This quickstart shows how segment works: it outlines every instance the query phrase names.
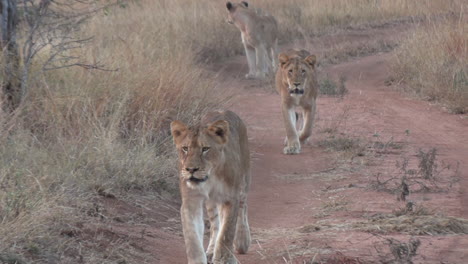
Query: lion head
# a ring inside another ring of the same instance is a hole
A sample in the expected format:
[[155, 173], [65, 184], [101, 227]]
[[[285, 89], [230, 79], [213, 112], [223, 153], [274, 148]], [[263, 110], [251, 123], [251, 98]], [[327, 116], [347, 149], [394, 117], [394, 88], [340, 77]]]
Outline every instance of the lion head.
[[228, 140], [229, 132], [229, 123], [224, 120], [219, 120], [204, 126], [199, 126], [188, 127], [180, 121], [173, 121], [171, 124], [171, 131], [175, 145], [178, 151], [180, 176], [183, 181], [191, 182], [193, 184], [198, 184], [204, 182], [209, 178], [212, 171], [218, 164], [222, 163], [224, 147]]
[[316, 55], [310, 55], [308, 51], [302, 50], [298, 51], [294, 50], [293, 52], [281, 53], [279, 57], [280, 66], [279, 71], [281, 71], [282, 76], [282, 80], [285, 86], [288, 87], [289, 94], [299, 96], [303, 95], [306, 91], [307, 87], [311, 87], [307, 83], [313, 78], [315, 78], [315, 73]]
[[243, 1], [239, 3], [235, 3], [227, 2], [226, 5], [228, 11], [228, 15], [227, 22], [231, 24], [234, 24], [235, 18], [235, 14], [240, 10], [246, 10], [248, 7], [248, 3], [244, 1]]

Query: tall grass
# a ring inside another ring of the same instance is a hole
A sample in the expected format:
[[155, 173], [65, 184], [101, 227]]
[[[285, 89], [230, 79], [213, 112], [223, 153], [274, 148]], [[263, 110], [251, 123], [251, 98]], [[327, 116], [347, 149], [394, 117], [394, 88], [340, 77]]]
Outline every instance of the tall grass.
[[393, 67], [397, 77], [405, 82], [405, 86], [408, 90], [419, 94], [429, 100], [443, 102], [453, 113], [464, 113], [468, 112], [468, 26], [466, 23], [466, 19], [462, 17], [456, 20], [452, 19], [445, 20], [441, 22], [437, 21], [426, 26], [418, 28], [409, 38], [405, 40], [397, 50], [395, 61]]
[[[134, 249], [124, 241], [115, 241], [99, 231], [111, 222], [106, 215], [95, 208], [100, 204], [97, 194], [108, 193], [126, 201], [133, 189], [141, 193], [159, 193], [163, 188], [175, 192], [175, 166], [169, 130], [170, 121], [178, 118], [192, 124], [205, 112], [222, 105], [228, 97], [226, 91], [220, 92], [210, 73], [195, 64], [203, 45], [197, 41], [211, 41], [207, 38], [195, 37], [197, 28], [207, 25], [194, 25], [193, 21], [202, 21], [200, 14], [195, 14], [189, 4], [199, 5], [191, 1], [180, 2], [176, 4], [149, 1], [139, 3], [145, 7], [133, 4], [123, 8], [114, 8], [96, 16], [83, 28], [81, 34], [94, 36], [94, 41], [80, 56], [90, 61], [103, 63], [109, 71], [90, 71], [79, 68], [64, 69], [42, 74], [34, 67], [28, 96], [22, 108], [12, 115], [1, 113], [0, 136], [0, 262], [17, 263], [33, 261], [37, 263], [77, 263], [77, 258], [86, 263], [119, 263], [133, 257]], [[40, 65], [47, 53], [38, 55], [36, 65]], [[227, 48], [225, 56], [230, 55]], [[102, 239], [109, 241], [101, 244]]]
[[[143, 0], [133, 2], [122, 7], [111, 8], [94, 16], [82, 29], [80, 34], [94, 37], [92, 44], [78, 55], [89, 61], [102, 63], [110, 71], [89, 71], [78, 67], [43, 73], [37, 71], [47, 52], [38, 55], [29, 83], [29, 93], [22, 108], [12, 115], [0, 112], [0, 262], [13, 263], [140, 263], [151, 262], [151, 258], [145, 258], [125, 241], [108, 238], [103, 231], [113, 221], [101, 211], [98, 193], [110, 193], [125, 201], [133, 189], [141, 195], [175, 188], [173, 153], [168, 127], [171, 120], [178, 119], [193, 123], [204, 112], [222, 105], [229, 98], [214, 80], [213, 74], [204, 70], [203, 63], [217, 61], [243, 52], [238, 30], [225, 22], [226, 12], [224, 2], [208, 0], [163, 0], [157, 1]], [[326, 1], [312, 0], [275, 1], [260, 0], [251, 2], [253, 6], [262, 7], [276, 16], [280, 24], [282, 41], [287, 41], [333, 29], [408, 16], [418, 16], [437, 11], [446, 12], [454, 1], [398, 1], [342, 0]]]
[[316, 0], [300, 0], [280, 1], [254, 0], [248, 2], [255, 6], [264, 7], [276, 17], [280, 26], [280, 37], [283, 42], [299, 38], [307, 38], [314, 35], [340, 29], [344, 29], [355, 26], [365, 26], [397, 19], [402, 18], [413, 18], [420, 19], [440, 13], [459, 10], [462, 1], [458, 0], [424, 0], [420, 1], [404, 0], [332, 0], [328, 1]]

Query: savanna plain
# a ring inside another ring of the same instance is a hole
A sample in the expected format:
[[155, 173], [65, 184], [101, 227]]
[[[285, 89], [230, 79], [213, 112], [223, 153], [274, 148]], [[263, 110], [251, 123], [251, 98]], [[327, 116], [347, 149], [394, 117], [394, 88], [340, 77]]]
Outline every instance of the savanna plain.
[[[303, 147], [301, 155], [284, 155], [282, 152], [284, 136], [280, 96], [275, 92], [274, 79], [248, 80], [243, 77], [248, 70], [239, 30], [227, 22], [226, 1], [202, 0], [54, 1], [47, 8], [59, 14], [68, 8], [81, 18], [66, 32], [69, 39], [87, 39], [75, 47], [66, 46], [54, 59], [61, 63], [48, 66], [57, 49], [54, 44], [69, 40], [61, 35], [50, 34], [57, 42], [36, 37], [42, 35], [34, 32], [55, 32], [52, 26], [69, 22], [52, 15], [51, 20], [35, 24], [28, 12], [41, 5], [29, 5], [35, 1], [19, 1], [17, 44], [21, 47], [42, 47], [30, 57], [30, 49], [20, 49], [22, 75], [22, 100], [14, 110], [7, 107], [4, 99], [0, 113], [0, 263], [187, 263], [178, 207], [181, 207], [178, 194], [176, 156], [169, 127], [172, 120], [195, 124], [205, 112], [216, 109], [233, 109], [247, 124], [252, 161], [252, 185], [248, 197], [252, 245], [247, 255], [237, 255], [239, 263], [468, 263], [468, 3], [462, 0], [249, 0], [249, 7], [262, 8], [276, 17], [279, 27], [279, 50], [302, 48], [317, 56], [320, 94], [317, 100], [317, 116], [310, 142]], [[66, 67], [56, 58], [79, 59]], [[4, 48], [0, 61], [3, 70], [7, 62]], [[0, 74], [3, 84], [9, 72], [4, 70]]]

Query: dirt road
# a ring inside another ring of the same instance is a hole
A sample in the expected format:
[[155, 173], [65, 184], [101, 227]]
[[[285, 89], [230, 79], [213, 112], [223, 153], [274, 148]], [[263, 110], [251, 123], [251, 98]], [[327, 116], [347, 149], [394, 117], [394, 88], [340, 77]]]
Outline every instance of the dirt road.
[[[441, 106], [411, 98], [384, 84], [390, 75], [389, 64], [392, 54], [381, 53], [322, 68], [321, 74], [328, 74], [331, 78], [346, 77], [346, 86], [349, 92], [344, 98], [322, 97], [318, 99], [318, 118], [310, 144], [303, 147], [301, 155], [289, 156], [282, 154], [284, 131], [280, 111], [280, 99], [269, 82], [252, 81], [241, 79], [247, 70], [245, 57], [237, 57], [225, 63], [224, 70], [220, 77], [228, 87], [236, 89], [238, 96], [234, 99], [230, 108], [236, 112], [244, 119], [248, 126], [252, 155], [252, 186], [249, 196], [249, 216], [253, 237], [253, 244], [248, 254], [238, 256], [241, 264], [274, 263], [310, 263], [331, 258], [347, 261], [359, 259], [364, 263], [375, 263], [391, 254], [386, 238], [393, 238], [406, 243], [410, 237], [406, 232], [392, 232], [372, 234], [358, 227], [360, 223], [369, 222], [369, 216], [388, 213], [405, 206], [405, 203], [397, 201], [394, 194], [374, 190], [370, 184], [378, 174], [389, 175], [398, 172], [394, 164], [405, 157], [414, 162], [418, 149], [437, 148], [439, 159], [449, 163], [461, 162], [458, 172], [461, 180], [447, 192], [440, 193], [426, 192], [411, 194], [407, 198], [418, 205], [440, 214], [468, 219], [468, 118], [446, 113]], [[434, 235], [426, 234], [413, 236], [421, 241], [417, 254], [412, 260], [416, 263], [468, 263], [468, 234]], [[182, 235], [155, 230], [155, 250], [161, 263], [186, 263]], [[327, 150], [323, 143], [331, 138], [346, 138], [358, 143], [361, 153], [355, 155], [340, 151]], [[395, 146], [384, 151], [369, 147], [380, 144]], [[364, 228], [373, 229], [376, 225], [371, 223]]]

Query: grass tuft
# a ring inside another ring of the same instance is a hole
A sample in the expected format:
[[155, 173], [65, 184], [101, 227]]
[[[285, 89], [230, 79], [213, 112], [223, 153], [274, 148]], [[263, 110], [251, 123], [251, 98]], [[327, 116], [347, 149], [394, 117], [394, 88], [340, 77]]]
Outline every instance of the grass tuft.
[[338, 84], [328, 76], [322, 80], [321, 81], [319, 85], [319, 90], [320, 94], [330, 96], [340, 97], [344, 97], [348, 92], [348, 88], [347, 90], [345, 83], [346, 81], [346, 77], [342, 76], [340, 76]]
[[368, 222], [358, 223], [354, 224], [354, 227], [360, 230], [368, 232], [385, 234], [390, 233], [402, 233], [414, 235], [435, 235], [458, 234], [468, 234], [468, 220], [464, 219], [433, 214], [429, 215], [421, 214], [406, 214], [398, 216], [393, 214], [382, 215], [380, 214], [369, 218]]
[[393, 68], [396, 78], [404, 82], [405, 90], [415, 93], [430, 101], [436, 101], [445, 104], [451, 112], [461, 114], [468, 112], [468, 27], [463, 18], [458, 19], [448, 19], [442, 22], [433, 22], [428, 26], [420, 27], [411, 35], [397, 48]]

